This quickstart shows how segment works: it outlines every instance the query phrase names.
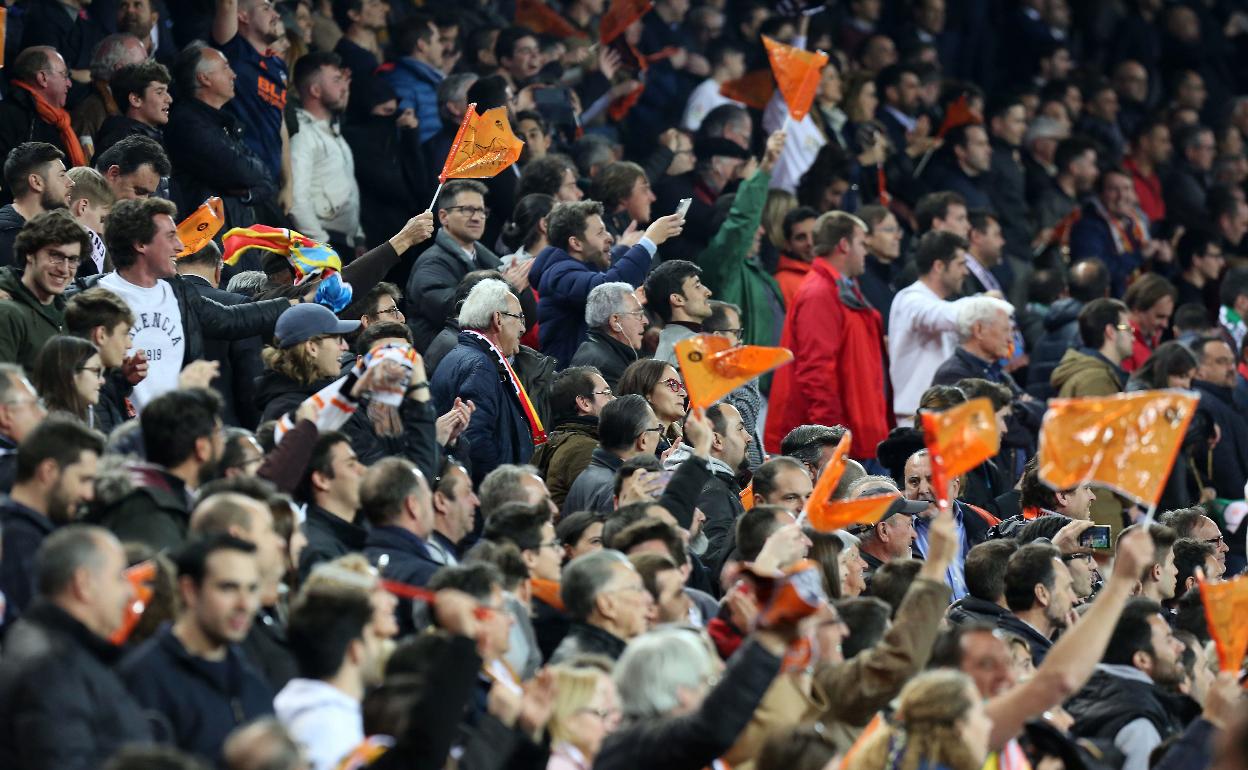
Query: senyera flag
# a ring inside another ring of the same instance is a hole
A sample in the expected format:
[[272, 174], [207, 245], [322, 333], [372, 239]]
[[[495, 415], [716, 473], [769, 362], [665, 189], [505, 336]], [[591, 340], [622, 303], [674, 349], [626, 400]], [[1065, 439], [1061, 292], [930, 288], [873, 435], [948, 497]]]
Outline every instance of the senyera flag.
[[1226, 672], [1237, 672], [1241, 670], [1248, 649], [1248, 576], [1241, 575], [1229, 580], [1218, 582], [1208, 582], [1203, 579], [1197, 579], [1209, 631], [1217, 649], [1220, 670]]
[[611, 4], [601, 20], [600, 25], [600, 43], [605, 45], [610, 43], [647, 12], [653, 8], [653, 3], [648, 0], [612, 0]]
[[1148, 391], [1110, 396], [1051, 400], [1043, 420], [1039, 440], [1039, 478], [1052, 488], [1062, 490], [1095, 481], [1151, 508], [1157, 504], [1199, 400], [1199, 395], [1181, 391]]
[[878, 495], [848, 500], [833, 501], [831, 498], [844, 474], [846, 458], [852, 445], [852, 435], [850, 431], [846, 431], [820, 475], [805, 508], [804, 514], [807, 521], [816, 531], [829, 532], [856, 524], [873, 524], [883, 518], [901, 498], [897, 495]]
[[955, 407], [939, 412], [922, 412], [921, 419], [925, 443], [929, 456], [933, 489], [939, 506], [942, 510], [950, 507], [949, 482], [954, 478], [971, 470], [997, 454], [1000, 447], [1000, 436], [991, 402], [986, 398], [976, 398]]
[[828, 63], [828, 55], [822, 52], [811, 52], [782, 43], [764, 35], [762, 39], [778, 86], [785, 100], [789, 114], [794, 121], [800, 121], [809, 113], [820, 80], [822, 68]]
[[757, 377], [792, 361], [794, 355], [786, 348], [745, 345], [734, 346], [727, 338], [708, 334], [700, 334], [676, 342], [675, 351], [688, 396], [690, 409], [705, 409], [738, 387]]
[[470, 103], [467, 109], [447, 157], [431, 204], [436, 201], [441, 188], [448, 179], [467, 178], [491, 178], [518, 161], [524, 143], [512, 132], [507, 115], [507, 108], [503, 106], [492, 108], [479, 115], [476, 110], [476, 103]]

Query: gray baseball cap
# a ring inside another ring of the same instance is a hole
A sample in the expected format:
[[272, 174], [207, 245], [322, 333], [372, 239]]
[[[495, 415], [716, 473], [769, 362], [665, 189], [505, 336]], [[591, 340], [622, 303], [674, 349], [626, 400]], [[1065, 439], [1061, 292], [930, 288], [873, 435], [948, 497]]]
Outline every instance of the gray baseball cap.
[[341, 321], [330, 309], [318, 304], [305, 303], [294, 306], [282, 313], [276, 322], [275, 335], [279, 347], [285, 349], [318, 336], [329, 335], [344, 335], [359, 329], [360, 321]]

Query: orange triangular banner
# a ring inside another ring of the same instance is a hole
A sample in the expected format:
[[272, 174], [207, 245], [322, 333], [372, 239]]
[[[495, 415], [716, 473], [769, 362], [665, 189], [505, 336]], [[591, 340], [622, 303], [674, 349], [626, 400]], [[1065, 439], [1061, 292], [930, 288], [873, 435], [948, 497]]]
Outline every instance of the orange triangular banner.
[[970, 124], [979, 124], [983, 122], [982, 117], [970, 108], [967, 95], [964, 94], [950, 104], [946, 111], [944, 119], [937, 133], [937, 137], [944, 138], [948, 132], [959, 126]]
[[846, 500], [833, 501], [820, 506], [814, 506], [808, 513], [807, 519], [813, 528], [819, 531], [826, 532], [842, 529], [854, 524], [873, 524], [881, 520], [902, 498], [896, 494], [886, 494]]
[[653, 8], [653, 3], [648, 0], [613, 0], [600, 22], [600, 42], [605, 45], [612, 41], [646, 13]]
[[154, 592], [151, 582], [155, 580], [157, 570], [156, 563], [150, 559], [138, 563], [126, 569], [124, 574], [131, 588], [131, 597], [124, 610], [121, 624], [108, 640], [117, 647], [123, 645], [141, 618]]
[[209, 243], [222, 228], [225, 222], [222, 199], [214, 196], [209, 198], [177, 226], [177, 235], [185, 247], [176, 256], [181, 257], [193, 255]]
[[763, 69], [750, 72], [739, 78], [724, 82], [720, 88], [720, 94], [725, 97], [734, 100], [754, 109], [765, 110], [776, 88], [775, 79], [770, 69]]
[[924, 438], [931, 465], [933, 488], [941, 508], [948, 508], [948, 482], [953, 478], [969, 471], [997, 454], [1000, 447], [1000, 437], [991, 403], [988, 398], [976, 398], [955, 407], [937, 413], [925, 412], [921, 415]]
[[517, 25], [523, 26], [536, 33], [562, 38], [571, 37], [587, 38], [585, 32], [577, 28], [541, 0], [517, 0], [515, 20]]
[[847, 430], [834, 450], [832, 455], [821, 471], [810, 496], [804, 509], [805, 515], [808, 520], [826, 515], [821, 510], [828, 505], [835, 490], [844, 472], [846, 459], [852, 445], [852, 433]]
[[1248, 576], [1241, 575], [1229, 580], [1211, 583], [1202, 580], [1198, 582], [1209, 631], [1218, 652], [1220, 670], [1224, 672], [1239, 672], [1248, 649], [1248, 605]]
[[451, 178], [489, 178], [515, 163], [519, 157], [523, 143], [513, 132], [509, 124], [506, 107], [495, 107], [478, 116], [475, 103], [469, 105], [439, 179], [440, 184]]
[[675, 350], [688, 395], [690, 409], [705, 409], [738, 387], [753, 379], [793, 360], [793, 353], [785, 348], [748, 345], [735, 346], [726, 338], [708, 334], [700, 334], [676, 342]]
[[749, 510], [753, 508], [756, 502], [752, 483], [752, 481], [739, 493], [739, 499], [745, 510]]
[[828, 62], [828, 55], [822, 52], [812, 52], [781, 43], [765, 35], [762, 38], [778, 86], [785, 100], [790, 116], [796, 121], [801, 121], [810, 110], [820, 79], [822, 69]]
[[1178, 391], [1150, 391], [1102, 397], [1051, 400], [1043, 420], [1039, 442], [1039, 477], [1054, 489], [1065, 490], [1093, 480], [1148, 506], [1157, 505], [1189, 423], [1195, 413], [1199, 395]]

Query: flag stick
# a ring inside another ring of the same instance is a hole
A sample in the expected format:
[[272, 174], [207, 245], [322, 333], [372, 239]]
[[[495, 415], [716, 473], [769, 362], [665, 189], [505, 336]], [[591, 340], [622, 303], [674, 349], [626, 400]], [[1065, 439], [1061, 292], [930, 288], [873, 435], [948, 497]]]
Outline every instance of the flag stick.
[[432, 212], [433, 208], [444, 185], [441, 181], [438, 186], [435, 190], [435, 192], [427, 210], [427, 212]]
[[1146, 515], [1142, 522], [1142, 527], [1149, 527], [1154, 521], [1156, 513], [1156, 502], [1152, 502], [1148, 507]]

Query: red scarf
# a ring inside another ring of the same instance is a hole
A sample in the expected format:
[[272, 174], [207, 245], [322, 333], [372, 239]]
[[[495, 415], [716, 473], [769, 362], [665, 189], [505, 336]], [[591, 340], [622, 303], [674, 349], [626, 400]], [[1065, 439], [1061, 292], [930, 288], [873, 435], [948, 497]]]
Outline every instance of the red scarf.
[[62, 108], [54, 106], [34, 90], [32, 86], [19, 80], [12, 80], [12, 84], [27, 91], [35, 102], [37, 115], [45, 122], [57, 128], [60, 134], [61, 140], [69, 160], [69, 167], [87, 166], [86, 156], [72, 127], [71, 118], [68, 112]]
[[534, 446], [539, 446], [546, 443], [547, 437], [538, 415], [523, 385], [508, 360], [490, 340], [478, 332], [471, 330], [462, 330], [483, 341], [506, 373], [529, 426]]

